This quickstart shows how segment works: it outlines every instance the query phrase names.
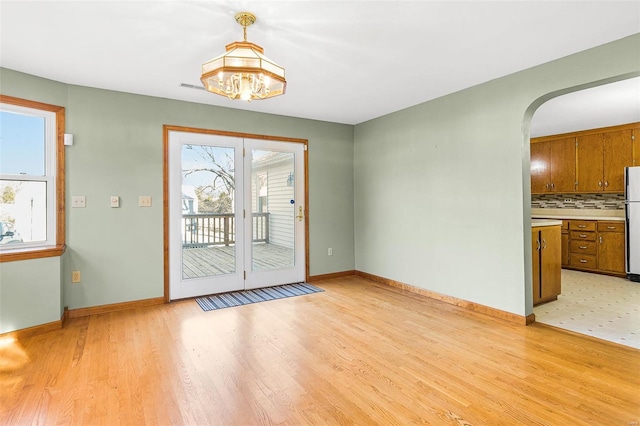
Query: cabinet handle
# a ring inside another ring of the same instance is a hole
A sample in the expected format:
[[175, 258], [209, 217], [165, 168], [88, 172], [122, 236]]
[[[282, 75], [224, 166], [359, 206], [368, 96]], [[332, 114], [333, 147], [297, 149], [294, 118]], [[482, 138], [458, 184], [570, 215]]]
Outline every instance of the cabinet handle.
[[537, 250], [540, 250], [541, 249], [540, 240], [536, 240], [537, 246]]
[[615, 226], [607, 226], [607, 229], [615, 229]]
[[585, 238], [588, 236], [585, 234], [579, 234], [579, 237], [581, 238]]
[[586, 228], [586, 225], [578, 225], [578, 228]]
[[587, 246], [579, 246], [580, 249], [587, 249]]
[[600, 180], [598, 183], [599, 188], [600, 187], [602, 187], [602, 183]]
[[546, 187], [547, 190], [550, 189], [550, 184], [548, 183], [547, 182]]
[[587, 263], [587, 260], [582, 259], [578, 260], [581, 262], [579, 263]]
[[553, 183], [551, 183], [551, 189], [554, 189], [555, 188], [555, 184]]
[[546, 244], [546, 240], [544, 239], [542, 239], [542, 243], [543, 243], [542, 249], [545, 249], [547, 245]]
[[608, 181], [605, 181], [604, 186], [605, 184], [605, 188], [609, 186], [609, 185]]

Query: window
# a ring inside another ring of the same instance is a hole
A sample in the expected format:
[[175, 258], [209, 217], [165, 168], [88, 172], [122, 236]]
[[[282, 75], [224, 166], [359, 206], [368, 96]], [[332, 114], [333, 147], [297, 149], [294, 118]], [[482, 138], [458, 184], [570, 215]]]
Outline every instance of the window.
[[16, 260], [61, 255], [64, 249], [64, 145], [63, 141], [64, 127], [64, 108], [56, 106], [0, 95], [0, 261]]

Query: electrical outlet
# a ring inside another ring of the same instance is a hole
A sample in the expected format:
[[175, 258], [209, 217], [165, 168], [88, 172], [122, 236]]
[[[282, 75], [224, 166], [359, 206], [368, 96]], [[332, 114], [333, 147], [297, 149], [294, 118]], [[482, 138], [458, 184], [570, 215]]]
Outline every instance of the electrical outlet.
[[332, 248], [328, 248], [328, 256], [332, 256], [333, 254], [333, 250]]
[[151, 196], [139, 196], [139, 207], [151, 207], [152, 201]]
[[80, 283], [81, 281], [81, 272], [79, 271], [72, 271], [72, 283]]
[[570, 199], [564, 199], [564, 202], [568, 202], [566, 203], [573, 201]]
[[85, 196], [72, 196], [72, 208], [85, 208], [86, 206], [86, 200]]

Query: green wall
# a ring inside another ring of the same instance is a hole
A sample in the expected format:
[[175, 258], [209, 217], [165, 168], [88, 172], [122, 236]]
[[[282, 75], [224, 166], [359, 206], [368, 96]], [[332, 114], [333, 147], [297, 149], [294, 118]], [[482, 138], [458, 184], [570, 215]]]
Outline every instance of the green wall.
[[521, 315], [532, 313], [529, 148], [529, 124], [533, 111], [546, 100], [570, 91], [640, 74], [640, 34], [624, 39], [495, 80], [392, 114], [356, 126], [354, 137], [355, 163], [355, 181], [356, 269], [426, 289]]
[[[532, 113], [544, 101], [564, 93], [640, 74], [640, 34], [551, 62], [361, 124], [355, 127], [230, 109], [62, 84], [4, 69], [0, 70], [0, 93], [66, 106], [67, 132], [75, 135], [75, 145], [67, 148], [67, 205], [72, 195], [86, 195], [86, 209], [67, 209], [67, 252], [61, 266], [51, 259], [1, 264], [0, 305], [3, 332], [10, 321], [23, 327], [58, 320], [61, 307], [52, 296], [63, 293], [63, 305], [73, 309], [163, 296], [162, 125], [166, 124], [309, 139], [310, 273], [316, 275], [355, 269], [521, 315], [531, 314], [530, 213], [528, 127]], [[24, 303], [30, 291], [51, 294], [48, 317], [44, 318]], [[152, 195], [152, 208], [137, 208], [138, 195]], [[120, 209], [109, 209], [109, 195], [121, 196]], [[71, 270], [82, 271], [82, 284], [70, 284]], [[26, 309], [6, 310], [11, 303]], [[327, 248], [332, 246], [334, 255], [327, 257]]]
[[[67, 252], [63, 262], [63, 281], [64, 305], [74, 309], [163, 296], [163, 221], [162, 128], [164, 124], [309, 139], [310, 275], [317, 275], [354, 269], [353, 158], [353, 126], [258, 113], [62, 84], [2, 68], [0, 75], [0, 90], [3, 94], [66, 106], [66, 132], [74, 134], [74, 145], [66, 148], [66, 177], [67, 207], [72, 195], [86, 195], [87, 208], [81, 209], [67, 208]], [[48, 265], [38, 265], [39, 273], [31, 276], [33, 265], [27, 262], [11, 262], [11, 270], [16, 272], [2, 280], [3, 304], [19, 296], [17, 289], [23, 282], [35, 280]], [[151, 209], [137, 207], [138, 195], [151, 195], [153, 202]], [[82, 284], [70, 284], [71, 270], [82, 271]], [[115, 210], [109, 207], [110, 195], [120, 195], [121, 207]], [[334, 256], [327, 256], [327, 247], [334, 247]], [[47, 274], [55, 277], [56, 271], [52, 269]], [[22, 316], [36, 318], [27, 311]]]

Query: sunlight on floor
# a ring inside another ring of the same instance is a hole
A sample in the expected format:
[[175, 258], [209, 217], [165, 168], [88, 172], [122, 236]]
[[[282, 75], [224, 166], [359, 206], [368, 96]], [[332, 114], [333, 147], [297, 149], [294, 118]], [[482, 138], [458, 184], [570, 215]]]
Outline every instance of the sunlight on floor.
[[562, 293], [556, 301], [533, 307], [537, 322], [547, 324], [632, 347], [640, 349], [640, 284], [621, 278], [562, 269]]

